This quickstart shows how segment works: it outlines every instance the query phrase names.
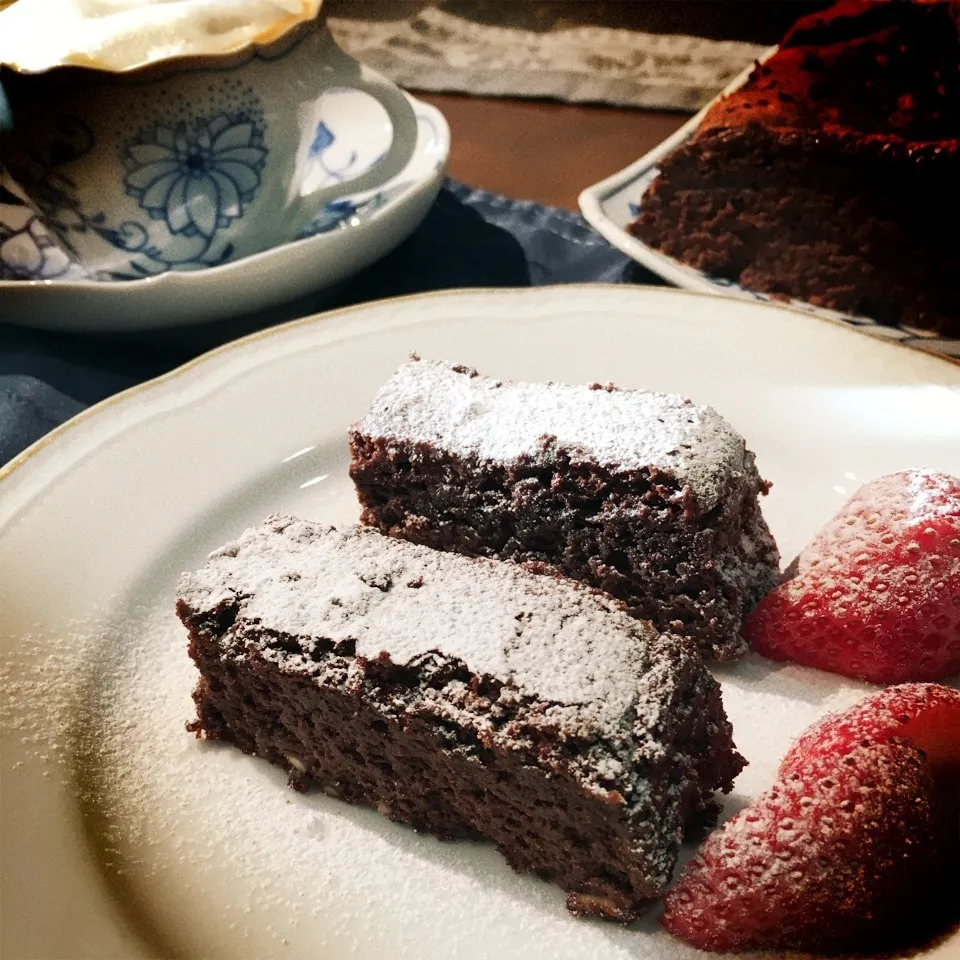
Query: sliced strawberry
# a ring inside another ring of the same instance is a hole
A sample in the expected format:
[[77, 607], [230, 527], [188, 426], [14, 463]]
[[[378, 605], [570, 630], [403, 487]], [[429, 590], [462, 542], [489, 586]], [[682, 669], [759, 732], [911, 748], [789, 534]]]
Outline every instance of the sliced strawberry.
[[886, 691], [807, 730], [784, 759], [777, 783], [709, 837], [666, 898], [662, 923], [671, 933], [704, 950], [731, 951], [750, 949], [869, 950], [918, 942], [957, 917], [960, 824], [956, 818], [957, 781], [949, 779], [949, 797], [922, 749], [902, 736], [905, 729], [934, 734], [928, 743], [947, 743], [936, 730], [951, 730], [960, 694], [946, 689], [911, 687], [898, 691]]
[[921, 752], [907, 743], [889, 743], [854, 749], [827, 777], [819, 764], [796, 769], [710, 836], [666, 899], [662, 923], [671, 933], [704, 950], [722, 951], [753, 949], [847, 950], [909, 940], [917, 923], [928, 928], [927, 903], [932, 904], [946, 873], [937, 838], [932, 779]]
[[938, 684], [924, 683], [909, 683], [892, 687], [864, 699], [847, 710], [827, 715], [803, 732], [784, 757], [779, 770], [781, 776], [788, 774], [796, 762], [804, 763], [817, 754], [832, 757], [843, 756], [857, 745], [868, 746], [874, 742], [885, 742], [895, 738], [908, 740], [924, 752], [937, 778], [960, 767], [960, 691]]
[[745, 635], [755, 650], [775, 660], [786, 660], [877, 683], [942, 679], [960, 672], [960, 479], [941, 473], [913, 470], [884, 476], [862, 487], [801, 553], [789, 571], [790, 578], [765, 597], [745, 622]]

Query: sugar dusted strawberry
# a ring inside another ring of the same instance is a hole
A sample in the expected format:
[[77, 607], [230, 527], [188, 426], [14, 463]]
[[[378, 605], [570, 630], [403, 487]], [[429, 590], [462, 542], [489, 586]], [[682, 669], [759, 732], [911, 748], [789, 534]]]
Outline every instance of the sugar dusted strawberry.
[[789, 570], [792, 576], [763, 599], [745, 623], [745, 635], [755, 650], [773, 659], [786, 660], [877, 683], [899, 683], [912, 680], [939, 680], [960, 672], [960, 479], [933, 471], [911, 470], [884, 476], [862, 487], [806, 547]]
[[908, 740], [923, 751], [937, 778], [956, 775], [960, 770], [960, 691], [935, 683], [908, 683], [895, 686], [863, 699], [845, 711], [829, 714], [809, 727], [793, 744], [780, 765], [780, 776], [788, 774], [795, 763], [809, 762], [812, 756], [822, 755], [832, 758], [841, 757], [858, 745], [863, 746], [895, 739]]
[[888, 948], [927, 936], [956, 916], [958, 856], [957, 781], [939, 774], [948, 769], [951, 751], [945, 750], [935, 768], [921, 748], [903, 736], [904, 730], [919, 730], [929, 743], [949, 743], [937, 730], [953, 731], [953, 755], [960, 751], [960, 730], [955, 725], [960, 693], [931, 685], [911, 685], [883, 692], [808, 729], [785, 757], [777, 783], [709, 837], [666, 899], [662, 923], [671, 933], [704, 950], [790, 949], [831, 951]]
[[704, 950], [728, 951], [758, 949], [851, 950], [908, 938], [903, 924], [916, 924], [946, 876], [936, 836], [932, 777], [920, 751], [907, 743], [888, 743], [856, 748], [832, 769], [817, 763], [796, 769], [709, 837], [667, 897], [662, 922], [671, 933]]
[[[919, 750], [907, 744], [884, 744], [870, 749], [856, 748], [828, 777], [817, 767], [796, 770], [709, 837], [667, 897], [662, 922], [671, 933], [702, 949], [722, 952], [752, 949], [856, 950], [899, 936], [896, 928], [908, 914], [915, 915], [935, 892], [930, 881], [943, 875], [932, 815], [932, 780]], [[863, 788], [865, 778], [873, 782], [871, 789]]]

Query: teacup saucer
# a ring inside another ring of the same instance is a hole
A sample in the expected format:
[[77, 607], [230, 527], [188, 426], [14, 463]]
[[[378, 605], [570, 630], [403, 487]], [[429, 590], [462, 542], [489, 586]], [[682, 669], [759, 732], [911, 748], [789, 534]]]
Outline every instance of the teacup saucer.
[[[434, 107], [408, 95], [417, 121], [417, 141], [409, 162], [399, 174], [376, 190], [347, 194], [326, 204], [302, 237], [245, 258], [195, 271], [173, 271], [136, 279], [97, 279], [68, 257], [44, 229], [40, 219], [16, 192], [15, 184], [0, 184], [0, 268], [30, 262], [35, 279], [0, 280], [0, 320], [38, 328], [80, 331], [141, 331], [204, 323], [269, 309], [336, 285], [381, 258], [417, 228], [439, 192], [449, 154], [450, 132], [444, 116]], [[363, 145], [352, 146], [349, 114], [341, 112], [342, 123], [329, 127], [330, 146], [347, 158], [362, 151]]]

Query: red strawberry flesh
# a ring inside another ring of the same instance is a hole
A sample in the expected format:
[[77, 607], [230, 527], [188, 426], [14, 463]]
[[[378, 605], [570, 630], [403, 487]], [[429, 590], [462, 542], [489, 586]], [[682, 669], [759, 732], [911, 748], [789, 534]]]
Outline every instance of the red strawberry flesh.
[[[960, 757], [960, 692], [930, 684], [909, 684], [869, 697], [843, 713], [831, 715], [806, 730], [784, 758], [777, 782], [708, 838], [666, 898], [662, 923], [670, 932], [703, 950], [721, 951], [754, 949], [847, 951], [884, 950], [930, 936], [959, 917], [960, 823], [957, 816], [960, 787], [951, 773]], [[939, 758], [936, 767], [928, 759], [926, 748]], [[916, 734], [924, 749], [904, 734]]]
[[843, 712], [829, 714], [805, 730], [787, 752], [780, 766], [780, 775], [788, 773], [794, 760], [804, 761], [814, 754], [841, 756], [856, 745], [866, 746], [870, 742], [882, 742], [895, 738], [908, 740], [923, 751], [932, 767], [938, 771], [960, 766], [960, 692], [940, 684], [926, 683], [909, 683], [892, 687], [866, 698]]
[[939, 680], [960, 672], [960, 479], [941, 473], [913, 470], [884, 476], [862, 487], [801, 553], [788, 572], [790, 577], [762, 600], [744, 625], [747, 638], [756, 651], [775, 660], [788, 660], [876, 683], [898, 683], [913, 680]]

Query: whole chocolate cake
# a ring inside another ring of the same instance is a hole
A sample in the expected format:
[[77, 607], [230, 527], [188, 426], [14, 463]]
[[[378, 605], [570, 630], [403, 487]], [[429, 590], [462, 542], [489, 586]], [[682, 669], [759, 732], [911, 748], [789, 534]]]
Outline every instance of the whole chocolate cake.
[[532, 573], [519, 566], [440, 553], [359, 527], [341, 530], [276, 516], [213, 554], [201, 570], [180, 578], [177, 609], [189, 632], [189, 651], [199, 670], [196, 730], [285, 767], [298, 789], [315, 784], [347, 802], [372, 805], [384, 815], [444, 838], [484, 837], [494, 842], [514, 869], [533, 872], [567, 890], [570, 911], [628, 921], [669, 885], [683, 835], [714, 815], [713, 790], [728, 790], [744, 762], [734, 748], [718, 685], [690, 644], [634, 619], [601, 595], [564, 579]]
[[778, 554], [757, 501], [768, 490], [743, 439], [715, 411], [679, 396], [604, 386], [514, 383], [483, 378], [470, 368], [414, 359], [401, 367], [376, 396], [370, 411], [351, 431], [351, 471], [363, 509], [362, 520], [384, 532], [443, 550], [547, 565], [620, 599], [633, 615], [695, 639], [705, 657], [732, 659], [746, 650], [740, 630], [744, 616], [778, 580]]
[[945, 2], [848, 0], [797, 22], [772, 57], [756, 67], [744, 87], [713, 105], [693, 137], [659, 162], [659, 174], [641, 199], [641, 213], [630, 231], [660, 251], [712, 274], [758, 291], [952, 335], [960, 334], [960, 241], [956, 227], [960, 215], [960, 41], [954, 4]]

